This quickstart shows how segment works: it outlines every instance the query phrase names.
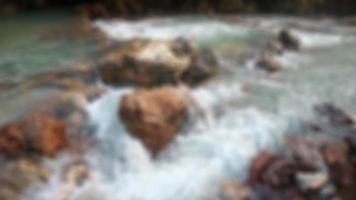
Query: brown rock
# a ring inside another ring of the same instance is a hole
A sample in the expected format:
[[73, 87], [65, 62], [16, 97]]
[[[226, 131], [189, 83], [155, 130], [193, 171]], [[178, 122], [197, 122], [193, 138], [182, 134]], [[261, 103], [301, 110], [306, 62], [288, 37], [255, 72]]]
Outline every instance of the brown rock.
[[34, 189], [35, 187], [45, 183], [49, 179], [50, 173], [49, 169], [36, 160], [22, 159], [11, 161], [6, 164], [1, 168], [0, 173], [0, 200], [13, 200], [22, 199], [21, 196], [26, 189], [27, 191], [30, 187]]
[[256, 66], [259, 68], [269, 72], [275, 72], [281, 69], [282, 68], [282, 64], [274, 57], [268, 53], [264, 53], [260, 58], [259, 57], [256, 63]]
[[66, 142], [66, 125], [60, 120], [51, 116], [43, 114], [34, 114], [28, 117], [6, 124], [0, 128], [0, 154], [7, 157], [18, 156], [25, 154], [32, 153], [37, 153], [48, 156], [54, 156], [65, 146]]
[[180, 129], [184, 120], [188, 107], [187, 93], [186, 88], [160, 87], [162, 88], [147, 90], [139, 90], [132, 94], [128, 94], [122, 98], [121, 102], [119, 115], [130, 133], [141, 140], [154, 155], [167, 146], [174, 138]]
[[211, 51], [205, 50], [199, 51], [190, 41], [181, 38], [172, 41], [152, 40], [135, 40], [127, 43], [121, 44], [116, 47], [110, 48], [98, 62], [98, 67], [100, 75], [104, 83], [112, 85], [136, 85], [149, 87], [154, 86], [159, 86], [167, 84], [176, 84], [182, 80], [193, 84], [201, 82], [212, 75], [216, 70], [217, 63], [215, 55]]
[[249, 182], [253, 185], [258, 184], [262, 184], [268, 187], [277, 189], [282, 188], [287, 188], [295, 184], [296, 165], [294, 161], [282, 156], [277, 155], [270, 152], [265, 151], [258, 154], [251, 164], [249, 178]]

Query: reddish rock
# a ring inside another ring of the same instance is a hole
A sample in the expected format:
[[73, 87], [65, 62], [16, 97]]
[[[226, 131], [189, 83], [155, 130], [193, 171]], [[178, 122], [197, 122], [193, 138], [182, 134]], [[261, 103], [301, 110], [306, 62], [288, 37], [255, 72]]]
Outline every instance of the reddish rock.
[[187, 93], [186, 88], [161, 87], [162, 88], [147, 90], [139, 90], [131, 94], [124, 96], [121, 101], [120, 110], [119, 114], [122, 120], [131, 134], [141, 140], [154, 155], [167, 146], [174, 138], [180, 129], [187, 113], [188, 106]]
[[7, 157], [18, 156], [25, 154], [37, 153], [48, 156], [53, 156], [57, 154], [66, 144], [66, 126], [64, 122], [58, 119], [48, 115], [42, 114], [34, 114], [28, 117], [6, 124], [0, 128], [0, 154]]

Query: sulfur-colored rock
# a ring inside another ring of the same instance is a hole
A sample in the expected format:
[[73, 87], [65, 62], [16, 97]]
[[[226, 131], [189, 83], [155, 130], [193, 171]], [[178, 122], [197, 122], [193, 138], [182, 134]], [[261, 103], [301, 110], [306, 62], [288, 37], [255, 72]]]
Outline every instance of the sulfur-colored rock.
[[120, 110], [119, 114], [126, 127], [131, 134], [142, 141], [145, 146], [154, 154], [156, 154], [167, 146], [174, 138], [181, 128], [188, 110], [187, 90], [183, 87], [176, 88], [172, 87], [161, 87], [161, 88], [145, 90], [139, 90], [131, 94], [124, 96], [121, 101]]

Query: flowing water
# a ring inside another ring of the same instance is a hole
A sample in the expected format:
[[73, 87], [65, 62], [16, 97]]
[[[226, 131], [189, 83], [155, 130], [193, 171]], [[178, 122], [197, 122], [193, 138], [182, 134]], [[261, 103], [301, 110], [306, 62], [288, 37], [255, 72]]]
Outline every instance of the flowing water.
[[[92, 175], [89, 181], [80, 188], [73, 196], [74, 200], [207, 200], [217, 199], [218, 188], [222, 181], [233, 179], [243, 180], [247, 174], [247, 167], [252, 157], [261, 149], [279, 150], [283, 145], [286, 134], [298, 134], [298, 119], [311, 117], [311, 105], [320, 102], [332, 102], [343, 107], [356, 115], [356, 28], [343, 26], [333, 19], [307, 19], [288, 17], [257, 17], [215, 18], [200, 16], [181, 16], [179, 17], [154, 18], [138, 21], [96, 21], [95, 25], [109, 36], [117, 40], [124, 40], [138, 37], [151, 38], [172, 38], [181, 36], [196, 40], [200, 46], [212, 48], [218, 54], [222, 73], [205, 84], [190, 91], [195, 104], [191, 109], [190, 123], [185, 127], [171, 145], [156, 159], [152, 160], [140, 142], [129, 135], [117, 116], [120, 97], [126, 93], [131, 92], [134, 88], [109, 88], [108, 92], [87, 107], [92, 122], [97, 128], [95, 136], [100, 142], [85, 155], [90, 164]], [[274, 74], [270, 74], [254, 69], [249, 60], [249, 52], [258, 51], [284, 27], [292, 27], [302, 40], [303, 48], [298, 52], [288, 52], [279, 58], [284, 65], [283, 70]], [[37, 65], [38, 59], [44, 57], [52, 62], [59, 62], [64, 59], [70, 61], [65, 55], [53, 57], [39, 50], [38, 55], [27, 51], [33, 60], [16, 54], [5, 54], [1, 49], [0, 60], [2, 62], [12, 56], [18, 58], [14, 63], [20, 66], [24, 63], [31, 64], [31, 70], [25, 67], [10, 68], [13, 72], [1, 64], [0, 77], [18, 76], [38, 70], [42, 67]], [[36, 192], [28, 194], [28, 199], [51, 199], [61, 185], [57, 174], [48, 185]], [[57, 172], [70, 156], [65, 155], [49, 162]], [[60, 47], [60, 51], [67, 51], [65, 47]], [[244, 65], [240, 60], [248, 60]]]

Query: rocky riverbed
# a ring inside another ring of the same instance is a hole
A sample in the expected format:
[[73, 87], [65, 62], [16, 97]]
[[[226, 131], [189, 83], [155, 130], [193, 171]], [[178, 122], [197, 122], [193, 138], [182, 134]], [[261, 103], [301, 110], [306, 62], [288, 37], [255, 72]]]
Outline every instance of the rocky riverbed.
[[[153, 18], [133, 21], [115, 20], [80, 21], [77, 29], [65, 23], [59, 31], [50, 26], [41, 33], [34, 31], [35, 43], [18, 43], [20, 50], [10, 41], [0, 52], [0, 97], [0, 160], [0, 199], [57, 200], [115, 199], [134, 200], [191, 200], [334, 199], [355, 200], [356, 172], [356, 121], [356, 90], [354, 79], [356, 74], [355, 37], [356, 28], [333, 18], [306, 18], [271, 16], [181, 16]], [[41, 63], [37, 58], [42, 52], [52, 64]], [[6, 48], [16, 50], [12, 59]], [[17, 36], [26, 41], [32, 38], [25, 36]], [[58, 51], [60, 56], [47, 57]], [[53, 40], [58, 42], [54, 51]], [[34, 55], [25, 58], [19, 55]], [[35, 53], [30, 51], [39, 48]]]

